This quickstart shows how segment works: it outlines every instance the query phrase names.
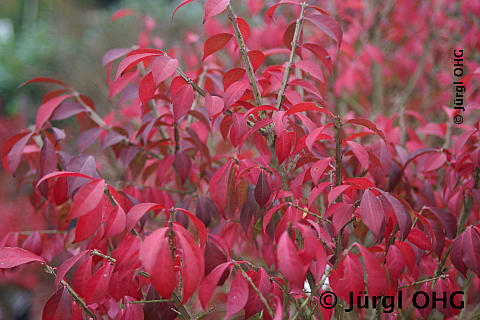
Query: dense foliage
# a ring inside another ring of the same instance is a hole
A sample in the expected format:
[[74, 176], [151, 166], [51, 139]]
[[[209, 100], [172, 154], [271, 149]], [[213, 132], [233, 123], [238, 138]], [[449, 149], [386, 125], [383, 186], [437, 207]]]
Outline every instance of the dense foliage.
[[[387, 1], [383, 3], [350, 1], [300, 3], [294, 0], [271, 1], [249, 0], [235, 13], [229, 0], [206, 0], [203, 31], [192, 30], [168, 49], [152, 31], [156, 23], [151, 17], [128, 9], [116, 12], [112, 20], [136, 15], [144, 26], [134, 47], [112, 49], [103, 57], [112, 108], [102, 117], [91, 99], [60, 80], [43, 77], [33, 79], [22, 85], [45, 81], [56, 87], [45, 95], [37, 112], [35, 125], [12, 136], [2, 147], [3, 166], [23, 185], [30, 185], [30, 201], [38, 221], [33, 230], [0, 234], [0, 277], [21, 283], [26, 274], [38, 273], [38, 265], [55, 280], [55, 290], [43, 309], [43, 319], [215, 319], [224, 318], [281, 319], [392, 317], [411, 318], [473, 316], [478, 310], [480, 283], [480, 167], [478, 101], [479, 6], [472, 2], [440, 1]], [[396, 296], [401, 289], [404, 302], [347, 311], [351, 296]], [[463, 291], [447, 304], [428, 304], [418, 309], [411, 297], [421, 290], [429, 297]], [[462, 110], [452, 108], [456, 93], [455, 80], [464, 84]], [[462, 51], [462, 76], [454, 73], [454, 52]], [[339, 298], [334, 309], [332, 300], [324, 299], [331, 290]], [[188, 0], [181, 3], [172, 15], [180, 15]], [[76, 126], [65, 126], [64, 118], [75, 118]], [[461, 115], [464, 124], [453, 123]], [[454, 308], [464, 300], [464, 309]]]

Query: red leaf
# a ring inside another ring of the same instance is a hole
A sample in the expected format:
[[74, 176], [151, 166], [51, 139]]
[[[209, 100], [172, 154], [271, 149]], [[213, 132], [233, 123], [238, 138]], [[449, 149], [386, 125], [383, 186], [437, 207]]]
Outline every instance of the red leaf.
[[335, 233], [338, 234], [338, 233], [352, 217], [354, 211], [354, 207], [350, 204], [340, 203], [336, 203], [331, 206], [326, 210], [325, 214], [325, 218], [328, 218], [329, 216], [333, 216], [332, 220], [332, 224], [335, 230]]
[[446, 235], [448, 239], [452, 239], [455, 238], [457, 231], [457, 222], [455, 218], [452, 214], [447, 211], [434, 207], [424, 207], [426, 208], [424, 209], [429, 211], [441, 222], [444, 227]]
[[332, 188], [328, 194], [327, 201], [328, 199], [328, 204], [329, 206], [344, 192], [348, 189], [351, 188], [351, 185], [340, 185]]
[[447, 157], [445, 153], [441, 153], [437, 152], [439, 153], [431, 153], [425, 156], [426, 160], [425, 159], [426, 166], [425, 171], [428, 172], [436, 171], [437, 170], [444, 166], [445, 162], [447, 161]]
[[395, 241], [395, 246], [399, 248], [401, 252], [406, 265], [408, 269], [409, 273], [413, 274], [415, 272], [416, 268], [416, 262], [415, 253], [412, 247], [412, 246], [407, 243], [400, 241]]
[[25, 250], [21, 248], [13, 247], [0, 247], [0, 269], [6, 269], [15, 267], [26, 263], [33, 262], [37, 261], [43, 264], [45, 263], [44, 259], [37, 255], [29, 251]]
[[88, 304], [96, 303], [100, 304], [105, 297], [107, 296], [108, 292], [110, 279], [114, 268], [114, 265], [108, 262], [104, 265], [93, 274], [85, 284], [85, 290], [84, 294], [85, 298], [85, 302], [88, 306]]
[[248, 230], [252, 221], [252, 216], [253, 218], [256, 208], [256, 207], [253, 202], [249, 201], [246, 201], [242, 207], [241, 211], [240, 212], [240, 223], [246, 235], [248, 235]]
[[[54, 172], [57, 166], [57, 156], [55, 148], [52, 144], [49, 139], [45, 139], [42, 147], [40, 153], [40, 161], [39, 166], [37, 170], [37, 177], [41, 177], [49, 173]], [[46, 197], [47, 191], [44, 186], [44, 190], [40, 189], [41, 193]]]
[[181, 8], [183, 6], [191, 2], [196, 1], [194, 0], [185, 0], [181, 2], [175, 9], [172, 14], [172, 20], [177, 10]]
[[90, 212], [95, 209], [102, 199], [104, 195], [105, 184], [105, 180], [101, 179], [95, 179], [81, 187], [76, 194], [73, 200], [70, 214], [68, 218], [73, 219], [82, 216]]
[[179, 224], [174, 224], [173, 227], [179, 245], [182, 250], [182, 267], [181, 271], [182, 277], [182, 305], [186, 303], [190, 298], [199, 286], [204, 276], [204, 270], [205, 266], [203, 253], [197, 245], [190, 233]]
[[58, 320], [69, 319], [72, 311], [72, 301], [69, 292], [63, 287], [56, 291], [49, 299], [44, 306], [42, 315], [42, 319], [47, 320]]
[[[259, 297], [257, 292], [250, 285], [248, 294], [249, 296], [248, 301], [245, 307], [245, 318], [247, 319], [264, 309], [265, 307]], [[263, 295], [264, 297], [268, 297], [271, 290], [270, 277], [261, 266], [256, 273], [252, 280], [255, 285]]]
[[226, 314], [224, 319], [226, 319], [232, 315], [244, 309], [245, 306], [248, 300], [249, 287], [247, 282], [240, 271], [237, 272], [234, 278], [228, 294], [226, 306]]
[[220, 212], [223, 216], [225, 213], [225, 209], [227, 205], [227, 198], [229, 182], [231, 174], [233, 167], [233, 161], [229, 159], [221, 168], [217, 170], [213, 177], [211, 178], [209, 186], [209, 192], [212, 199], [214, 201]]
[[360, 163], [364, 170], [368, 170], [369, 164], [369, 158], [368, 153], [363, 146], [359, 144], [352, 141], [347, 141], [348, 146], [350, 147], [353, 153]]
[[126, 219], [126, 225], [127, 231], [131, 231], [140, 218], [146, 213], [151, 210], [161, 209], [165, 209], [167, 208], [163, 206], [155, 203], [141, 203], [134, 206], [128, 211]]
[[400, 230], [402, 234], [402, 238], [405, 239], [408, 235], [410, 231], [412, 223], [410, 215], [404, 205], [398, 200], [396, 196], [383, 191], [377, 188], [376, 190], [378, 191], [385, 197], [392, 207], [396, 216], [398, 225]]
[[238, 26], [240, 30], [240, 32], [244, 41], [245, 43], [249, 37], [250, 33], [250, 28], [246, 20], [242, 19], [244, 18], [237, 17], [236, 20]]
[[318, 107], [312, 102], [303, 102], [295, 105], [290, 108], [285, 114], [285, 116], [296, 113], [300, 112], [309, 111], [319, 111], [331, 116], [332, 116], [332, 114], [328, 109], [324, 108]]
[[291, 149], [292, 141], [291, 143], [291, 138], [288, 132], [284, 131], [279, 135], [278, 135], [276, 140], [275, 143], [275, 151], [280, 165], [281, 164], [282, 164], [285, 159], [287, 159], [290, 153]]
[[389, 271], [391, 277], [393, 281], [397, 281], [400, 277], [404, 270], [405, 266], [405, 262], [402, 254], [399, 248], [395, 246], [390, 246], [390, 247], [387, 254], [386, 260], [386, 264]]
[[144, 240], [139, 253], [139, 258], [148, 274], [149, 274], [152, 285], [163, 298], [170, 298], [171, 294], [176, 286], [176, 275], [174, 269], [174, 263], [169, 246], [169, 240], [167, 236], [168, 228], [162, 228], [155, 231], [147, 237]]
[[109, 63], [123, 56], [132, 50], [129, 48], [114, 48], [116, 49], [112, 49], [106, 52], [102, 59], [102, 67], [103, 67]]
[[175, 210], [180, 211], [187, 215], [189, 219], [193, 222], [197, 230], [199, 239], [200, 241], [200, 248], [204, 249], [207, 239], [207, 230], [204, 224], [193, 214], [187, 210], [186, 210], [182, 208], [175, 208]]
[[207, 0], [206, 4], [205, 5], [205, 14], [203, 22], [204, 24], [207, 19], [217, 15], [225, 10], [227, 6], [230, 2], [230, 0]]
[[227, 108], [229, 107], [240, 99], [243, 95], [249, 86], [248, 82], [244, 81], [237, 81], [229, 86], [225, 92], [225, 93], [223, 98], [225, 107]]
[[233, 68], [225, 73], [222, 80], [224, 89], [225, 90], [232, 84], [238, 81], [243, 77], [245, 73], [245, 69], [241, 68]]
[[37, 113], [36, 120], [36, 128], [37, 130], [47, 121], [58, 106], [65, 100], [73, 96], [70, 94], [66, 94], [68, 95], [64, 95], [58, 96], [49, 100], [41, 105]]
[[374, 123], [367, 119], [360, 118], [356, 118], [354, 119], [350, 119], [344, 122], [347, 123], [351, 123], [363, 126], [373, 131], [379, 135], [385, 142], [386, 140], [385, 136], [383, 132], [384, 131], [379, 130]]
[[326, 34], [337, 42], [337, 47], [339, 48], [342, 42], [342, 38], [343, 34], [342, 30], [338, 22], [333, 18], [327, 15], [321, 14], [310, 14], [305, 16], [305, 20], [310, 21], [322, 30]]
[[124, 231], [126, 227], [126, 216], [125, 212], [122, 207], [121, 208], [118, 204], [110, 213], [106, 224], [104, 237], [110, 237], [118, 234]]
[[79, 242], [87, 239], [94, 235], [100, 226], [103, 219], [103, 210], [104, 204], [101, 200], [98, 205], [91, 211], [86, 214], [79, 217], [76, 225], [74, 242]]
[[204, 45], [204, 54], [202, 60], [203, 61], [204, 60], [210, 55], [216, 52], [225, 46], [230, 40], [233, 36], [232, 34], [228, 33], [220, 33], [212, 36], [207, 39]]
[[451, 243], [450, 259], [455, 267], [462, 273], [464, 277], [466, 277], [467, 269], [467, 267], [464, 262], [463, 249], [463, 235], [465, 234], [461, 234]]
[[329, 281], [333, 292], [335, 292], [336, 296], [345, 300], [345, 301], [349, 301], [349, 295], [352, 291], [355, 298], [359, 292], [363, 292], [365, 287], [363, 269], [362, 265], [358, 257], [350, 251], [343, 260], [341, 260], [336, 269], [333, 270], [330, 276]]
[[112, 14], [111, 21], [115, 21], [124, 17], [137, 15], [137, 13], [135, 10], [129, 9], [119, 9], [121, 10], [117, 10], [113, 15]]
[[71, 257], [61, 264], [57, 269], [57, 274], [55, 280], [55, 287], [57, 290], [60, 283], [63, 279], [66, 274], [72, 267], [75, 264], [89, 252], [88, 250], [85, 250], [76, 255]]
[[52, 120], [63, 120], [79, 113], [87, 111], [86, 107], [76, 101], [70, 100], [59, 105], [52, 114], [50, 118]]
[[183, 151], [177, 151], [175, 155], [174, 166], [178, 173], [183, 183], [187, 179], [190, 173], [191, 167], [191, 160], [189, 156]]
[[280, 237], [277, 248], [277, 257], [278, 265], [279, 269], [288, 281], [289, 280], [294, 288], [303, 288], [304, 281], [306, 270], [303, 265], [299, 264], [301, 260], [292, 241], [289, 236], [286, 230]]
[[286, 202], [284, 202], [280, 204], [275, 206], [268, 210], [264, 216], [262, 224], [263, 230], [264, 233], [274, 213], [276, 212], [281, 208], [289, 204]]
[[324, 65], [328, 70], [331, 74], [332, 68], [332, 62], [330, 56], [330, 54], [320, 45], [312, 43], [305, 43], [301, 44], [301, 47], [306, 49], [312, 52], [315, 56], [321, 60]]
[[383, 208], [379, 199], [375, 196], [373, 192], [367, 189], [363, 194], [359, 209], [359, 213], [361, 218], [364, 223], [377, 238], [379, 238], [383, 235], [383, 231], [385, 226], [385, 217], [383, 212]]
[[178, 66], [178, 61], [167, 56], [160, 56], [155, 59], [152, 65], [152, 72], [156, 85], [172, 76], [175, 73]]
[[454, 151], [457, 156], [462, 148], [472, 135], [478, 131], [477, 129], [472, 129], [463, 133], [455, 140], [454, 147]]
[[321, 177], [329, 166], [330, 163], [332, 159], [331, 157], [328, 158], [320, 159], [311, 166], [310, 173], [312, 177], [313, 182], [315, 185], [318, 184]]
[[231, 262], [225, 262], [215, 267], [205, 278], [200, 286], [198, 294], [201, 305], [206, 310], [207, 305], [210, 300], [213, 293], [221, 277], [227, 268], [231, 269], [234, 263]]
[[234, 147], [237, 147], [240, 143], [242, 139], [242, 137], [245, 133], [247, 130], [247, 126], [246, 117], [242, 114], [237, 113], [233, 113], [232, 116], [233, 124], [230, 131], [230, 139]]
[[129, 68], [150, 57], [162, 56], [163, 54], [164, 53], [159, 50], [157, 52], [153, 52], [139, 53], [131, 54], [135, 51], [128, 53], [133, 55], [127, 55], [127, 57], [121, 61], [118, 67], [117, 72], [115, 78], [115, 80], [119, 79], [122, 74]]
[[371, 296], [375, 295], [378, 296], [382, 296], [382, 295], [386, 289], [387, 284], [386, 281], [386, 275], [384, 270], [382, 266], [373, 254], [367, 249], [360, 244], [356, 243], [357, 248], [359, 249], [364, 261], [366, 271], [368, 279], [367, 286], [368, 284], [368, 294]]
[[417, 229], [411, 229], [407, 239], [409, 241], [418, 247], [424, 250], [430, 250], [432, 249], [432, 245], [431, 241], [425, 234], [425, 233]]
[[155, 86], [154, 79], [151, 71], [141, 80], [139, 87], [139, 97], [142, 104], [142, 105], [146, 105], [153, 97], [155, 92]]
[[265, 60], [265, 56], [261, 51], [257, 50], [252, 50], [248, 51], [247, 55], [252, 65], [254, 72], [262, 65]]
[[24, 134], [23, 133], [16, 135], [12, 137], [5, 143], [4, 148], [10, 141], [14, 143], [5, 158], [5, 153], [4, 156], [3, 162], [5, 167], [11, 174], [15, 173], [17, 169], [24, 151], [26, 145], [32, 136], [33, 132], [28, 132]]
[[297, 25], [296, 22], [291, 22], [286, 29], [283, 35], [283, 42], [288, 49], [291, 50], [292, 48], [292, 43], [295, 32], [296, 26]]
[[73, 289], [81, 296], [84, 297], [86, 294], [86, 286], [92, 274], [92, 262], [93, 258], [92, 256], [88, 256], [88, 257], [78, 268], [75, 272], [73, 277], [72, 284]]
[[463, 251], [463, 261], [466, 267], [480, 276], [480, 236], [477, 231], [473, 227], [469, 227], [464, 233], [462, 237], [463, 239], [463, 245], [462, 243], [463, 248], [462, 253]]
[[174, 121], [176, 122], [186, 114], [190, 109], [193, 103], [194, 99], [193, 88], [189, 85], [185, 85], [178, 90], [172, 100], [173, 108]]
[[319, 63], [309, 60], [300, 60], [299, 62], [295, 63], [295, 66], [299, 68], [305, 72], [307, 72], [314, 78], [320, 81], [321, 82], [325, 82], [325, 80], [322, 69], [321, 68], [318, 64]]
[[211, 96], [208, 92], [205, 97], [205, 106], [206, 108], [210, 118], [212, 118], [216, 115], [223, 111], [224, 105], [223, 99], [217, 96]]
[[266, 204], [270, 198], [271, 194], [271, 191], [270, 186], [268, 180], [264, 172], [264, 170], [261, 170], [254, 191], [254, 195], [255, 199], [262, 209]]
[[44, 82], [57, 84], [68, 88], [72, 88], [70, 86], [63, 82], [59, 80], [47, 77], [36, 77], [23, 83], [18, 86], [18, 88], [19, 88], [31, 83]]
[[77, 177], [86, 178], [92, 180], [94, 179], [91, 176], [84, 174], [76, 172], [64, 171], [58, 171], [46, 175], [40, 179], [37, 183], [36, 187], [37, 187], [44, 181], [53, 178], [69, 176], [72, 177]]
[[297, 1], [293, 0], [281, 0], [281, 1], [277, 3], [272, 6], [267, 10], [266, 15], [270, 16], [271, 17], [278, 6], [284, 4], [293, 4], [298, 6], [301, 4]]

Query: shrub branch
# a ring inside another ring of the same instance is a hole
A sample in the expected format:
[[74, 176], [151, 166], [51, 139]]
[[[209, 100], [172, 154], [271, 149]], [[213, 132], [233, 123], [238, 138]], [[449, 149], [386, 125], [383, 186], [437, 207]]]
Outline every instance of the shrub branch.
[[307, 3], [301, 3], [301, 9], [299, 17], [296, 21], [296, 25], [294, 34], [293, 39], [291, 44], [292, 48], [290, 54], [289, 60], [285, 69], [284, 75], [281, 88], [279, 92], [278, 92], [276, 108], [279, 109], [283, 101], [285, 92], [291, 72], [292, 66], [294, 59], [296, 50], [299, 44], [299, 40], [304, 19], [304, 12], [307, 6]]
[[233, 26], [235, 36], [237, 40], [242, 58], [244, 62], [245, 67], [249, 80], [250, 85], [254, 96], [256, 105], [258, 106], [262, 105], [260, 93], [257, 86], [257, 83], [251, 63], [249, 58], [247, 54], [247, 49], [244, 40], [237, 23], [235, 14], [230, 4], [226, 6], [228, 18]]

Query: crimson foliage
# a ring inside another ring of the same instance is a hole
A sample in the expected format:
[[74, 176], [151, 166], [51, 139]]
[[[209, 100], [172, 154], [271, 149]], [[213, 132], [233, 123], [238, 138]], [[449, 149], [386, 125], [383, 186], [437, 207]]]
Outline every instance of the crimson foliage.
[[[413, 309], [410, 296], [417, 290], [440, 293], [464, 290], [467, 310], [479, 300], [472, 293], [480, 287], [480, 175], [479, 120], [474, 118], [459, 126], [452, 124], [453, 111], [445, 105], [445, 121], [439, 121], [441, 108], [451, 96], [450, 70], [435, 70], [436, 60], [457, 48], [449, 41], [438, 41], [435, 29], [459, 32], [447, 23], [460, 19], [468, 26], [480, 8], [463, 4], [459, 12], [453, 12], [454, 0], [437, 9], [408, 1], [365, 9], [362, 2], [338, 0], [335, 19], [317, 4], [285, 0], [269, 5], [260, 0], [246, 1], [245, 19], [236, 16], [229, 0], [206, 0], [203, 34], [187, 33], [183, 42], [165, 51], [153, 33], [154, 19], [130, 10], [119, 10], [112, 19], [136, 15], [145, 25], [135, 47], [113, 49], [104, 55], [110, 99], [117, 102], [106, 116], [100, 116], [93, 101], [61, 81], [43, 77], [25, 83], [46, 82], [57, 88], [46, 94], [37, 113], [35, 126], [12, 136], [1, 148], [4, 167], [24, 184], [32, 184], [30, 201], [49, 229], [2, 235], [0, 253], [2, 277], [25, 271], [28, 262], [39, 262], [55, 279], [55, 291], [44, 306], [44, 319], [177, 319], [235, 317], [273, 319], [342, 317], [350, 295], [391, 296], [403, 289], [406, 302], [392, 310], [396, 316], [439, 314], [452, 318], [461, 312], [453, 307]], [[461, 26], [463, 50], [470, 53], [478, 44], [478, 32]], [[337, 309], [325, 309], [320, 298], [325, 291], [333, 291], [339, 299]], [[414, 35], [425, 40], [424, 46], [411, 39], [411, 14], [426, 32]], [[464, 78], [471, 102], [478, 98], [472, 74]], [[74, 115], [80, 132], [58, 127]], [[354, 310], [361, 319], [383, 309]], [[381, 46], [381, 36], [387, 37], [391, 48]], [[390, 102], [384, 94], [389, 90], [395, 92]], [[77, 140], [76, 153], [70, 145]], [[177, 10], [192, 0], [179, 3]], [[469, 69], [477, 66], [467, 61]]]

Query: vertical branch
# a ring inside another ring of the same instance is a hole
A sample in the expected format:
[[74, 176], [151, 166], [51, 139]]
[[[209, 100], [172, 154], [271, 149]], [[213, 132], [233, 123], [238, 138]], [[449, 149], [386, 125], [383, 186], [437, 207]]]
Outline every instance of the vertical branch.
[[250, 60], [247, 54], [247, 49], [238, 25], [236, 21], [236, 17], [230, 3], [226, 6], [228, 17], [233, 27], [235, 36], [237, 40], [242, 58], [244, 62], [245, 67], [249, 80], [250, 85], [252, 89], [255, 100], [256, 105], [258, 106], [262, 104], [261, 100], [261, 96], [257, 86], [257, 82], [254, 73]]
[[303, 24], [305, 8], [308, 6], [307, 3], [301, 3], [301, 11], [299, 17], [296, 21], [295, 31], [291, 45], [292, 47], [290, 54], [289, 60], [285, 69], [284, 75], [281, 88], [279, 92], [278, 92], [276, 108], [279, 109], [282, 103], [284, 97], [284, 93], [286, 89], [291, 72], [291, 70], [295, 55], [295, 52], [299, 44], [299, 40]]
[[335, 132], [336, 154], [336, 158], [335, 183], [337, 186], [342, 184], [342, 164], [341, 145], [342, 140], [341, 135], [341, 129], [342, 125], [341, 120], [339, 116], [338, 115], [335, 119]]

